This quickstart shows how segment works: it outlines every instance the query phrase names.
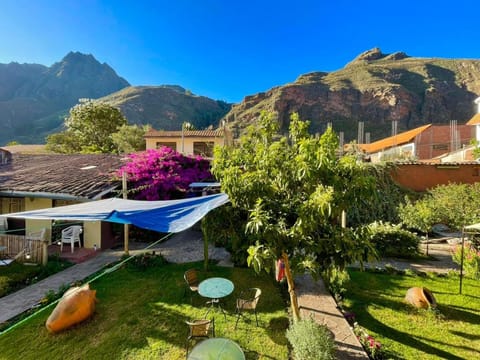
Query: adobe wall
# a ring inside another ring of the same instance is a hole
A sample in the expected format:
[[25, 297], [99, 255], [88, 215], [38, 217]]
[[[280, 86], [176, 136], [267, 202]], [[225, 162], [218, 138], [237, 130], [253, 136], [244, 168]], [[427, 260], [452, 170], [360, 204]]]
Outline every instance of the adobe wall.
[[450, 183], [466, 183], [471, 184], [480, 181], [480, 163], [456, 164], [429, 164], [416, 163], [412, 164], [398, 164], [391, 174], [394, 181], [404, 187], [418, 192], [422, 192], [439, 185], [446, 185]]

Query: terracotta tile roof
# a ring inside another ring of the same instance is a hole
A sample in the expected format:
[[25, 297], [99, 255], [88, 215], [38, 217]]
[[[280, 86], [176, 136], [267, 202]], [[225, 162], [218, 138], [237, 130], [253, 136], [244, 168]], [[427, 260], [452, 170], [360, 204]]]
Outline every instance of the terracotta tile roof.
[[0, 195], [6, 196], [15, 193], [31, 193], [31, 197], [41, 196], [45, 197], [58, 198], [94, 199], [120, 186], [119, 182], [112, 182], [112, 174], [124, 164], [120, 156], [111, 154], [60, 155], [42, 154], [35, 155], [19, 154], [13, 154], [12, 161], [6, 164], [0, 165]]
[[47, 150], [45, 145], [39, 144], [24, 144], [20, 145], [14, 145], [1, 147], [4, 149], [8, 151], [13, 154], [15, 153], [30, 154], [52, 154], [52, 152]]
[[466, 124], [467, 125], [475, 125], [480, 124], [480, 113], [478, 113], [474, 115]]
[[[218, 130], [185, 130], [183, 136], [186, 137], [224, 137], [224, 132], [222, 128]], [[145, 137], [175, 137], [177, 138], [182, 136], [182, 131], [160, 131], [151, 129], [150, 131], [145, 134]]]
[[373, 153], [396, 146], [405, 144], [411, 142], [418, 135], [431, 126], [431, 124], [429, 124], [395, 135], [397, 136], [391, 136], [369, 144], [360, 144], [358, 145], [360, 149], [368, 153]]

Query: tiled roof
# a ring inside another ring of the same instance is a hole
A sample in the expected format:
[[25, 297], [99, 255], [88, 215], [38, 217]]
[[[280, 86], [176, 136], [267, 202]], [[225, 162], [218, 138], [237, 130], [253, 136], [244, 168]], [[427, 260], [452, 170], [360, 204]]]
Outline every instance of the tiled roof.
[[378, 141], [368, 144], [360, 144], [358, 145], [360, 149], [368, 153], [373, 153], [396, 146], [402, 145], [410, 142], [418, 135], [425, 130], [431, 126], [431, 124], [429, 124], [398, 134], [395, 136], [388, 137]]
[[45, 145], [39, 144], [24, 144], [20, 145], [14, 145], [1, 147], [4, 149], [8, 151], [13, 154], [15, 153], [30, 154], [52, 154], [52, 152], [47, 150]]
[[474, 115], [466, 124], [467, 125], [475, 125], [480, 124], [480, 113], [478, 113]]
[[95, 199], [119, 186], [119, 181], [112, 182], [112, 174], [124, 164], [119, 155], [106, 154], [67, 155], [51, 154], [32, 155], [20, 154], [13, 154], [12, 161], [0, 166], [0, 194], [4, 196], [16, 193], [31, 193], [32, 197], [48, 194], [56, 194], [50, 198], [64, 198]]
[[[183, 131], [183, 136], [186, 137], [224, 137], [224, 132], [222, 128], [218, 130], [187, 130]], [[175, 137], [177, 138], [182, 136], [182, 131], [159, 131], [153, 129], [145, 134], [145, 137]]]

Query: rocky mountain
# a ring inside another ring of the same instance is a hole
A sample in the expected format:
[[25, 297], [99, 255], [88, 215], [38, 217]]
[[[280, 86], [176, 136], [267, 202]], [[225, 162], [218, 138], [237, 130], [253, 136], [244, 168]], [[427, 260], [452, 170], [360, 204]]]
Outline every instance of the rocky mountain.
[[62, 126], [64, 118], [70, 108], [77, 103], [79, 98], [98, 98], [129, 86], [126, 80], [118, 76], [109, 65], [100, 63], [91, 55], [87, 55], [76, 52], [70, 52], [60, 61], [49, 67], [37, 64], [21, 64], [13, 62], [8, 64], [0, 64], [0, 145], [12, 140], [16, 140], [22, 143], [43, 142], [45, 135], [53, 131], [57, 131]]
[[212, 125], [217, 127], [221, 118], [230, 110], [231, 105], [223, 101], [215, 100], [202, 96], [196, 96], [189, 91], [179, 86], [171, 85], [164, 85], [160, 86], [142, 86], [128, 87], [105, 97], [98, 99], [120, 109], [128, 120], [129, 124], [148, 124], [157, 130], [180, 130], [182, 122], [188, 122], [198, 129], [203, 129]]
[[334, 72], [314, 72], [300, 76], [295, 82], [274, 88], [252, 96], [246, 96], [242, 102], [233, 106], [225, 119], [237, 135], [249, 124], [255, 121], [260, 111], [265, 110], [275, 113], [284, 132], [288, 129], [289, 117], [292, 112], [298, 112], [301, 118], [311, 120], [311, 133], [322, 133], [330, 122], [336, 132], [344, 132], [346, 142], [356, 140], [358, 135], [358, 121], [364, 122], [365, 133], [370, 133], [371, 142], [391, 135], [392, 121], [397, 121], [397, 131], [400, 132], [426, 124], [447, 124], [451, 120], [457, 120], [459, 125], [469, 120], [475, 112], [473, 100], [480, 95], [480, 60], [425, 58], [411, 57], [402, 52], [385, 54], [376, 48], [361, 54], [342, 69]]

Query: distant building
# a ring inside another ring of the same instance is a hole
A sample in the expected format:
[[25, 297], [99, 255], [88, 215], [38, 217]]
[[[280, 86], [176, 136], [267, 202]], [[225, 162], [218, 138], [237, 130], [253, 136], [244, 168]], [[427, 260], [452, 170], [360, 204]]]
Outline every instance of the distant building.
[[470, 145], [471, 140], [475, 137], [475, 128], [468, 125], [435, 125], [429, 124], [368, 144], [359, 144], [358, 147], [370, 158], [372, 162], [385, 161], [398, 159], [421, 160], [433, 159], [458, 150]]
[[213, 149], [215, 145], [223, 146], [232, 142], [231, 133], [227, 129], [209, 130], [194, 130], [172, 131], [158, 131], [152, 129], [145, 134], [146, 145], [146, 149], [157, 149], [163, 146], [169, 147], [176, 151], [186, 155], [200, 155], [209, 158], [213, 157]]

